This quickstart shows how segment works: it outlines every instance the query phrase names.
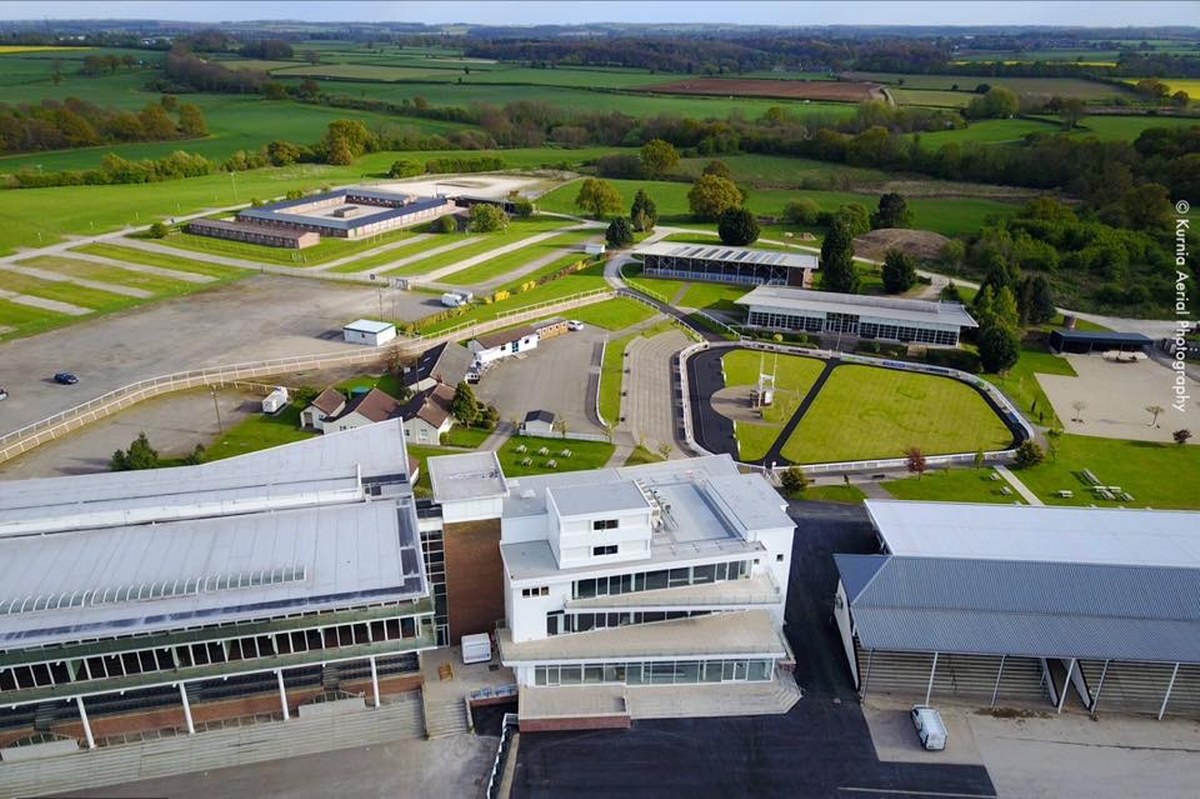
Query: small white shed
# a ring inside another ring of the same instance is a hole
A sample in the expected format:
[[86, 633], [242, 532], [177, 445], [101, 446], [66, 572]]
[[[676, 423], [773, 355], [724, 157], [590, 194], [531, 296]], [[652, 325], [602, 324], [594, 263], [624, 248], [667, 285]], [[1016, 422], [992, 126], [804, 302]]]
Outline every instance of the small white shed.
[[584, 252], [588, 255], [603, 255], [606, 251], [606, 245], [603, 243], [584, 243]]
[[363, 344], [370, 346], [380, 346], [396, 338], [396, 330], [394, 324], [366, 319], [360, 319], [343, 327], [344, 340], [349, 343]]

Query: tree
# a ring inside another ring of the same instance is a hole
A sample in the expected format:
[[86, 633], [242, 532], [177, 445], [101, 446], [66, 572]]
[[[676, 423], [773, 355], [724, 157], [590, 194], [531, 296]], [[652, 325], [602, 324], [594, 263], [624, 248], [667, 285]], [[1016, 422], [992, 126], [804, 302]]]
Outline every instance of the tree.
[[639, 154], [642, 167], [647, 177], [655, 179], [665, 175], [677, 165], [680, 157], [678, 152], [673, 145], [662, 139], [652, 139], [641, 147]]
[[1077, 97], [1069, 97], [1062, 100], [1059, 104], [1059, 112], [1063, 119], [1064, 127], [1068, 130], [1073, 130], [1085, 114], [1085, 105], [1082, 99]]
[[354, 157], [350, 145], [344, 137], [338, 136], [330, 140], [327, 147], [326, 158], [327, 164], [345, 166], [353, 163]]
[[1039, 325], [1052, 320], [1057, 312], [1053, 298], [1052, 290], [1048, 280], [1043, 274], [1025, 276], [1021, 281], [1017, 300], [1020, 319], [1023, 324]]
[[162, 239], [167, 236], [168, 230], [166, 226], [162, 222], [156, 221], [150, 225], [148, 232], [148, 237], [155, 239]]
[[1014, 456], [1014, 464], [1020, 468], [1026, 468], [1035, 466], [1044, 460], [1044, 454], [1042, 449], [1036, 442], [1031, 439], [1027, 439], [1020, 444], [1017, 449]]
[[433, 232], [444, 233], [454, 233], [458, 231], [458, 223], [455, 214], [444, 214], [436, 219], [431, 225]]
[[909, 448], [905, 451], [906, 461], [906, 467], [909, 472], [917, 475], [919, 481], [927, 467], [927, 463], [926, 458], [921, 449], [915, 446]]
[[725, 210], [742, 206], [743, 199], [742, 192], [731, 180], [714, 175], [702, 175], [693, 185], [688, 194], [689, 207], [692, 214], [699, 220], [712, 221], [718, 219]]
[[816, 224], [820, 210], [816, 202], [807, 198], [802, 198], [797, 200], [789, 201], [783, 210], [782, 217], [789, 224], [799, 226], [810, 226]]
[[474, 424], [479, 417], [479, 404], [470, 385], [464, 381], [457, 384], [451, 404], [451, 414], [461, 425], [468, 426]]
[[585, 178], [575, 199], [575, 205], [597, 219], [608, 214], [617, 212], [624, 203], [620, 193], [612, 183], [601, 179], [593, 178]]
[[1190, 430], [1185, 428], [1173, 432], [1172, 436], [1176, 444], [1181, 446], [1187, 443], [1187, 441], [1193, 436]]
[[1015, 329], [1005, 324], [993, 322], [983, 327], [978, 343], [980, 360], [985, 371], [998, 374], [1006, 371], [1016, 364], [1020, 353], [1020, 341]]
[[206, 457], [206, 448], [201, 444], [197, 444], [191, 453], [183, 461], [184, 465], [198, 465], [204, 462]]
[[974, 469], [980, 470], [984, 468], [986, 464], [986, 457], [984, 452], [981, 448], [976, 451], [973, 460]]
[[302, 153], [301, 147], [291, 142], [283, 140], [275, 140], [267, 144], [267, 157], [273, 166], [289, 166], [295, 164], [299, 159]]
[[618, 216], [613, 218], [606, 231], [606, 241], [611, 247], [618, 248], [629, 247], [633, 242], [634, 238], [632, 226], [627, 218]]
[[911, 226], [912, 213], [907, 204], [906, 200], [898, 193], [885, 193], [880, 197], [877, 210], [871, 216], [871, 229], [892, 228], [906, 228]]
[[307, 50], [304, 54], [305, 60], [311, 65], [316, 65], [320, 63], [321, 59], [320, 53], [315, 50]]
[[784, 470], [780, 476], [781, 486], [787, 494], [792, 495], [802, 492], [806, 489], [810, 482], [808, 477], [801, 467], [793, 465]]
[[951, 239], [941, 246], [939, 251], [937, 260], [938, 264], [944, 268], [951, 269], [955, 269], [961, 265], [966, 255], [966, 249], [964, 243], [956, 239]]
[[712, 160], [702, 169], [702, 175], [714, 175], [733, 181], [734, 179], [732, 171], [725, 162], [718, 160]]
[[208, 128], [201, 109], [197, 105], [190, 103], [183, 103], [179, 109], [179, 128], [183, 135], [189, 137], [200, 137], [208, 135]]
[[315, 80], [307, 79], [300, 83], [295, 90], [295, 94], [298, 99], [305, 100], [312, 100], [316, 99], [320, 92], [319, 84]]
[[828, 232], [822, 245], [820, 262], [823, 276], [822, 288], [828, 291], [853, 294], [858, 291], [859, 279], [853, 263], [853, 243], [849, 231], [843, 223], [835, 222]]
[[1153, 426], [1156, 424], [1158, 416], [1165, 410], [1161, 405], [1152, 405], [1145, 407], [1145, 410], [1152, 415], [1152, 420], [1149, 426]]
[[850, 203], [841, 206], [833, 215], [833, 220], [843, 222], [847, 227], [852, 237], [862, 235], [868, 232], [871, 228], [870, 216], [865, 206], [858, 203]]
[[150, 469], [159, 467], [159, 457], [157, 451], [153, 449], [145, 433], [141, 431], [126, 452], [119, 449], [115, 451], [110, 462], [111, 468], [115, 471]]
[[915, 265], [912, 257], [906, 253], [896, 249], [889, 249], [886, 254], [882, 270], [882, 278], [884, 290], [890, 294], [896, 294], [904, 292], [910, 289], [916, 281], [917, 277]]
[[972, 99], [964, 110], [964, 115], [971, 119], [996, 118], [1009, 118], [1015, 115], [1019, 109], [1019, 102], [1017, 96], [1009, 89], [1002, 87], [989, 87], [984, 95]]
[[425, 171], [423, 165], [416, 161], [411, 159], [400, 159], [393, 162], [388, 171], [388, 177], [393, 178], [402, 178], [411, 177], [422, 174]]
[[1052, 428], [1046, 431], [1047, 445], [1047, 449], [1051, 459], [1056, 461], [1061, 445], [1061, 438], [1064, 432], [1061, 428]]
[[478, 203], [470, 207], [468, 228], [473, 232], [491, 232], [506, 229], [509, 223], [509, 218], [502, 208], [488, 203]]
[[728, 208], [720, 216], [718, 226], [718, 234], [722, 242], [731, 246], [743, 246], [753, 243], [759, 236], [760, 228], [754, 216], [749, 210], [742, 208]]
[[639, 189], [635, 195], [630, 212], [630, 220], [635, 231], [642, 232], [651, 232], [657, 223], [658, 217], [656, 205], [646, 194], [643, 189]]
[[174, 94], [163, 94], [160, 99], [160, 105], [166, 110], [170, 112], [177, 111], [179, 106], [178, 99]]

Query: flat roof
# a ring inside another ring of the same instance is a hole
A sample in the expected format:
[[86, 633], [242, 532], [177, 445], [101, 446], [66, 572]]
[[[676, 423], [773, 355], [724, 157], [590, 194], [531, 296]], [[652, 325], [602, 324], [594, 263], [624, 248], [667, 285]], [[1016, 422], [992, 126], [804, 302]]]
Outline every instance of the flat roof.
[[385, 332], [390, 329], [394, 329], [394, 324], [385, 322], [366, 319], [360, 319], [343, 326], [343, 330], [349, 330], [358, 332], [377, 333]]
[[1011, 560], [873, 555], [834, 555], [846, 586], [873, 572], [866, 582], [850, 593], [850, 607], [859, 641], [868, 649], [975, 654], [1072, 657], [1134, 661], [1200, 663], [1200, 569], [1186, 568]]
[[1200, 512], [972, 504], [879, 500], [865, 500], [866, 509], [888, 549], [893, 555], [1195, 568], [1200, 568]]
[[715, 614], [675, 620], [553, 636], [545, 639], [514, 643], [509, 628], [497, 630], [502, 662], [613, 660], [663, 657], [746, 656], [781, 657], [788, 651], [769, 613], [763, 609]]
[[838, 313], [907, 322], [943, 324], [974, 328], [978, 326], [963, 305], [957, 303], [846, 294], [779, 286], [764, 286], [757, 287], [733, 302], [747, 306], [759, 306], [789, 311], [824, 313]]
[[636, 510], [648, 510], [650, 505], [646, 498], [633, 482], [618, 482], [609, 484], [578, 486], [564, 486], [546, 489], [547, 495], [552, 497], [560, 515], [568, 516]]
[[496, 453], [492, 451], [477, 452], [431, 457], [426, 460], [434, 499], [439, 503], [465, 500], [490, 498], [507, 496], [509, 489], [508, 483], [502, 472]]
[[1052, 337], [1056, 336], [1067, 342], [1096, 343], [1118, 343], [1148, 345], [1153, 344], [1153, 339], [1139, 333], [1130, 333], [1110, 331], [1092, 331], [1061, 329], [1051, 331]]
[[819, 261], [816, 255], [806, 253], [763, 250], [722, 245], [695, 244], [660, 241], [635, 249], [632, 254], [636, 256], [655, 255], [725, 263], [732, 263], [750, 265], [778, 266], [789, 268], [817, 269]]
[[[287, 213], [273, 208], [287, 208], [282, 204], [244, 209], [238, 212], [238, 218], [265, 221], [279, 220], [321, 228], [340, 230], [349, 230], [392, 219], [400, 218], [448, 204], [446, 198], [427, 198], [416, 200], [408, 204], [396, 207], [379, 207], [379, 210], [346, 218], [334, 218], [323, 216], [311, 216], [300, 213]], [[295, 201], [294, 205], [304, 204], [319, 201], [319, 198], [304, 198], [304, 201]]]

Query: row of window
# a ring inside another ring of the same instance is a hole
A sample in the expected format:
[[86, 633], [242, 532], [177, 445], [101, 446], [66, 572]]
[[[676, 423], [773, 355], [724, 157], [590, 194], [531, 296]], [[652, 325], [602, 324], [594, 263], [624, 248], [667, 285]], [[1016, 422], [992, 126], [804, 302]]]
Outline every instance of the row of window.
[[224, 641], [211, 641], [89, 657], [78, 660], [10, 667], [0, 671], [0, 691], [17, 690], [157, 672], [167, 672], [182, 668], [243, 661], [304, 652], [331, 650], [358, 645], [415, 638], [419, 632], [416, 617], [397, 618], [238, 638]]
[[534, 671], [535, 685], [544, 686], [603, 684], [648, 685], [665, 685], [757, 681], [770, 681], [773, 671], [773, 661], [769, 659], [725, 659], [721, 660], [693, 660], [654, 662], [634, 662], [610, 664], [600, 664], [536, 666]]
[[597, 546], [592, 548], [592, 556], [598, 556], [613, 555], [618, 554], [619, 548], [617, 544]]
[[928, 343], [949, 346], [956, 346], [959, 338], [957, 332], [907, 326], [887, 325], [872, 323], [861, 323], [860, 328], [860, 335], [865, 338], [876, 338], [889, 339], [904, 342]]
[[724, 263], [673, 256], [646, 256], [644, 268], [644, 273], [648, 275], [704, 280], [719, 277], [721, 281], [748, 285], [775, 284], [784, 284], [789, 280], [790, 268], [781, 265]]
[[527, 598], [542, 596], [549, 596], [549, 586], [542, 586], [540, 587], [526, 588], [522, 589], [522, 597]]
[[601, 519], [599, 520], [594, 520], [592, 524], [593, 531], [599, 531], [615, 529], [619, 527], [619, 519]]
[[728, 580], [734, 580], [749, 576], [751, 565], [743, 560], [720, 563], [611, 576], [575, 581], [572, 585], [572, 598], [579, 599], [709, 583]]
[[858, 316], [831, 313], [824, 317], [801, 314], [787, 314], [752, 310], [748, 316], [748, 325], [778, 329], [799, 330], [812, 333], [831, 332], [842, 332], [870, 339], [878, 338], [907, 343], [912, 342], [954, 346], [958, 344], [958, 333], [953, 331], [902, 325], [859, 322]]
[[443, 529], [438, 529], [421, 532], [422, 549], [424, 554], [426, 574], [435, 608], [434, 622], [437, 633], [436, 641], [439, 646], [449, 646], [448, 619], [448, 604], [444, 555], [444, 538]]
[[552, 636], [565, 633], [584, 632], [588, 630], [651, 623], [707, 615], [713, 611], [703, 610], [701, 611], [637, 612], [611, 613], [592, 613], [564, 614], [560, 611], [547, 614], [547, 634]]

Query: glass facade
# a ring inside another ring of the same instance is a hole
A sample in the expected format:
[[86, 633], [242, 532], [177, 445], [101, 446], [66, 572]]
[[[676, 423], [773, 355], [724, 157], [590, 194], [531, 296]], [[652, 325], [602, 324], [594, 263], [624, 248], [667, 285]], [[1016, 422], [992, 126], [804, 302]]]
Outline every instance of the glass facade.
[[449, 646], [448, 617], [448, 601], [447, 596], [443, 532], [440, 528], [436, 530], [421, 532], [421, 541], [426, 573], [430, 592], [435, 608], [434, 621], [438, 646]]
[[869, 339], [881, 339], [905, 343], [920, 343], [947, 346], [957, 346], [959, 342], [959, 331], [909, 325], [872, 322], [862, 322], [858, 316], [832, 313], [824, 316], [811, 312], [784, 313], [753, 309], [749, 312], [747, 321], [750, 326], [815, 333], [845, 333]]
[[709, 614], [713, 611], [703, 611], [633, 612], [557, 614], [561, 619], [556, 632], [551, 634], [582, 632], [594, 629], [660, 622]]
[[773, 659], [732, 659], [678, 660], [571, 665], [535, 666], [535, 686], [556, 686], [613, 684], [636, 685], [679, 685], [707, 683], [770, 681], [775, 665]]
[[688, 567], [658, 570], [580, 580], [572, 582], [572, 599], [580, 599], [677, 587], [748, 578], [750, 574], [750, 564], [746, 561], [732, 561]]

